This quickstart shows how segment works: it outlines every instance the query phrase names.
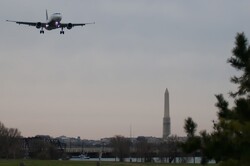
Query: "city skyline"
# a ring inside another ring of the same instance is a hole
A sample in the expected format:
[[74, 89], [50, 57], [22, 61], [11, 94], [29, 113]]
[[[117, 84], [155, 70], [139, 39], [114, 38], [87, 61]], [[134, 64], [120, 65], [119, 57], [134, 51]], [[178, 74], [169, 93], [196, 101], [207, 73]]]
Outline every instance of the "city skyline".
[[[17, 0], [1, 0], [0, 5], [1, 30], [0, 47], [0, 121], [8, 127], [18, 128], [23, 136], [48, 135], [55, 137], [64, 135], [89, 139], [98, 139], [117, 135], [130, 136], [130, 126], [132, 126], [132, 137], [145, 136], [162, 137], [162, 118], [164, 114], [164, 92], [168, 87], [170, 98], [171, 135], [186, 136], [183, 127], [185, 118], [190, 117], [198, 124], [198, 130], [212, 130], [212, 120], [216, 120], [217, 108], [214, 106], [216, 102], [215, 94], [223, 93], [227, 98], [229, 91], [236, 89], [236, 86], [229, 82], [230, 77], [238, 73], [227, 62], [234, 45], [234, 39], [237, 32], [244, 32], [249, 39], [250, 35], [250, 23], [246, 21], [250, 17], [249, 1], [236, 2], [231, 0], [215, 1], [152, 1], [148, 0], [142, 1], [123, 0], [119, 1], [111, 0], [104, 1], [98, 0], [77, 0], [69, 1], [63, 0], [45, 1]], [[19, 26], [6, 22], [5, 20], [45, 21], [45, 14], [46, 8], [49, 13], [60, 12], [63, 16], [63, 22], [85, 22], [94, 21], [96, 24], [90, 26], [74, 28], [70, 31], [65, 30], [65, 35], [60, 35], [56, 30], [40, 35], [39, 30], [33, 27]]]

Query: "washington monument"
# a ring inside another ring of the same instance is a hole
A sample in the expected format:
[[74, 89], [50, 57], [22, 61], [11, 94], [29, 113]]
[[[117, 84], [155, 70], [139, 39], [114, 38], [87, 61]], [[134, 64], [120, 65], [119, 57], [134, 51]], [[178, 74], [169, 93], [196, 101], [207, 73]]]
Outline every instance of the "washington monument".
[[170, 134], [171, 133], [170, 128], [170, 122], [169, 107], [169, 93], [167, 87], [164, 95], [164, 111], [163, 126], [163, 139], [166, 139]]

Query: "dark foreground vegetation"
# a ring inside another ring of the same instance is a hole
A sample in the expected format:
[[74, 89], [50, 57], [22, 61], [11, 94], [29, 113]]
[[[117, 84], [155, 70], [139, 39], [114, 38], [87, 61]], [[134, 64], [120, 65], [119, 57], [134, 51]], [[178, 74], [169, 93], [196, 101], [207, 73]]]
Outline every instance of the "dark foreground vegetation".
[[[42, 160], [3, 160], [1, 161], [0, 159], [0, 165], [3, 166], [19, 166], [21, 162], [22, 163], [26, 166], [97, 166], [97, 162], [87, 161], [60, 161]], [[101, 161], [100, 166], [199, 166], [199, 164], [166, 164], [148, 163], [133, 163], [115, 162], [102, 162]], [[213, 166], [217, 166], [214, 164], [210, 165]]]
[[190, 117], [185, 120], [185, 129], [188, 137], [187, 141], [182, 145], [183, 149], [186, 153], [192, 153], [196, 151], [200, 151], [202, 155], [202, 163], [206, 163], [208, 159], [213, 159], [222, 166], [249, 166], [250, 162], [250, 47], [247, 39], [243, 33], [238, 33], [235, 42], [235, 46], [232, 51], [232, 57], [228, 59], [228, 63], [240, 73], [238, 75], [231, 78], [231, 82], [237, 85], [239, 87], [235, 92], [231, 91], [230, 96], [234, 101], [234, 106], [231, 108], [229, 108], [229, 104], [222, 94], [216, 95], [217, 101], [216, 106], [218, 109], [217, 115], [218, 119], [213, 122], [213, 130], [210, 134], [206, 131], [201, 131], [199, 136], [195, 135], [197, 125]]

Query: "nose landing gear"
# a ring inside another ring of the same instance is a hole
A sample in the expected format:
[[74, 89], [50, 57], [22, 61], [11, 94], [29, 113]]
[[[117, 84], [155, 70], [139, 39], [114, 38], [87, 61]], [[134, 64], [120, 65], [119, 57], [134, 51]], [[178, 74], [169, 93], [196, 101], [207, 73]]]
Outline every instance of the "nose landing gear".
[[60, 34], [64, 34], [63, 28], [62, 26], [60, 33]]
[[40, 31], [40, 34], [44, 34], [44, 32], [43, 27]]

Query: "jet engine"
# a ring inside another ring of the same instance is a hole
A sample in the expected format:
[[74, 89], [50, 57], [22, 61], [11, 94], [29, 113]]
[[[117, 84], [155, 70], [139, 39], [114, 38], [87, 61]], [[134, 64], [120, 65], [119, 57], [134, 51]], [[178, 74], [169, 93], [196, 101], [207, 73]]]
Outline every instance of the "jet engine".
[[36, 28], [39, 29], [41, 28], [42, 24], [41, 22], [37, 22], [36, 24]]
[[73, 27], [72, 23], [68, 23], [67, 25], [67, 29], [71, 29]]

